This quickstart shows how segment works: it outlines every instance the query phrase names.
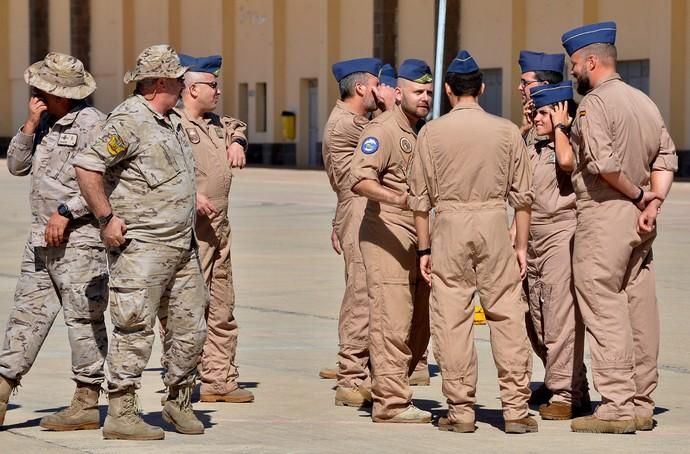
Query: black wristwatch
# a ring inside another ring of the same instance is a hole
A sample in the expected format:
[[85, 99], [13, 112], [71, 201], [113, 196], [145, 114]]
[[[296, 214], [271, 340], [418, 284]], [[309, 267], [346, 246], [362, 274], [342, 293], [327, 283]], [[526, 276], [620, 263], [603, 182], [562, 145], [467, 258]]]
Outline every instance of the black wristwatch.
[[247, 142], [244, 138], [240, 137], [236, 137], [232, 139], [232, 143], [237, 143], [242, 146], [245, 151], [246, 151], [248, 143]]
[[644, 190], [642, 188], [638, 188], [640, 189], [640, 191], [637, 197], [633, 199], [631, 198], [632, 203], [636, 205], [643, 199], [644, 194]]
[[416, 251], [417, 257], [422, 257], [427, 255], [431, 255], [431, 248], [427, 248], [425, 249]]
[[72, 214], [68, 206], [64, 203], [60, 203], [58, 206], [57, 210], [58, 214], [70, 220], [74, 219]]
[[559, 123], [554, 126], [555, 129], [560, 129], [565, 135], [569, 135], [571, 131], [571, 127], [566, 125], [562, 123]]
[[99, 217], [97, 218], [98, 224], [101, 229], [105, 227], [110, 222], [113, 217], [114, 216], [112, 212], [111, 213], [105, 216]]

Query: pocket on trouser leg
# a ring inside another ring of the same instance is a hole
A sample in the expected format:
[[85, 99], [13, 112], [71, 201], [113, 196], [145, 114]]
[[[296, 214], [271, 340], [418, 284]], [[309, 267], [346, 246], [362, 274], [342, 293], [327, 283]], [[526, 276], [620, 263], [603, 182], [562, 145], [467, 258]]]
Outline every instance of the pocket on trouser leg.
[[147, 308], [150, 295], [149, 288], [133, 288], [111, 287], [110, 292], [110, 310], [112, 321], [114, 326], [122, 330], [136, 330], [143, 329], [151, 325], [150, 320], [151, 318]]

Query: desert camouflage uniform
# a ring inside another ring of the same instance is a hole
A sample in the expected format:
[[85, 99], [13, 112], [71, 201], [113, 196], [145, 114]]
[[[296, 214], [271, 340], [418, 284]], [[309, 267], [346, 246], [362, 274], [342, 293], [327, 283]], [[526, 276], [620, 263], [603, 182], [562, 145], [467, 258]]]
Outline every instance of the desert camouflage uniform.
[[163, 380], [168, 387], [193, 383], [206, 332], [204, 313], [208, 303], [208, 295], [200, 269], [193, 229], [195, 216], [195, 193], [194, 160], [191, 147], [184, 134], [179, 115], [172, 111], [166, 116], [156, 113], [142, 96], [135, 94], [116, 107], [109, 117], [99, 138], [74, 164], [91, 171], [104, 172], [105, 186], [114, 214], [123, 219], [127, 226], [124, 245], [109, 251], [111, 316], [114, 328], [106, 365], [106, 374], [110, 393], [140, 386], [141, 375], [151, 355], [156, 316], [167, 317], [172, 339], [163, 361], [168, 367]]
[[[34, 135], [26, 135], [20, 130], [11, 141], [8, 153], [7, 165], [12, 174], [20, 176], [31, 174], [31, 232], [24, 249], [20, 274], [15, 293], [15, 305], [9, 316], [0, 361], [0, 375], [17, 382], [30, 370], [59, 310], [63, 308], [72, 354], [72, 369], [75, 381], [87, 384], [101, 384], [104, 378], [103, 365], [107, 349], [107, 337], [103, 314], [107, 305], [107, 278], [104, 252], [95, 221], [79, 191], [72, 162], [81, 153], [101, 126], [105, 115], [91, 106], [81, 103], [52, 125], [46, 113]], [[60, 203], [66, 203], [73, 216], [65, 231], [67, 243], [58, 247], [47, 247], [44, 236], [47, 223]]]

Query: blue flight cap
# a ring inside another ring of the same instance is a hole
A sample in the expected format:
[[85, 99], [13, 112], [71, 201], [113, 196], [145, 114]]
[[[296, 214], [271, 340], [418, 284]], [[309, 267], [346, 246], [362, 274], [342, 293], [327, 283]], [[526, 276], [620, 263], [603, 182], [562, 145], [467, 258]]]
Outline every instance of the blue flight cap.
[[379, 72], [378, 76], [380, 83], [392, 87], [397, 87], [397, 76], [395, 68], [389, 64], [384, 64], [381, 68]]
[[222, 57], [219, 55], [213, 55], [205, 57], [194, 57], [184, 54], [179, 54], [180, 62], [182, 66], [188, 67], [188, 71], [195, 72], [201, 72], [213, 74], [215, 76], [219, 76], [222, 63]]
[[359, 58], [338, 62], [332, 65], [332, 72], [337, 82], [340, 82], [344, 78], [351, 74], [359, 72], [366, 72], [378, 77], [379, 71], [382, 65], [381, 59], [373, 58]]
[[406, 79], [415, 82], [424, 84], [433, 82], [433, 78], [431, 70], [428, 64], [422, 60], [416, 59], [408, 59], [403, 61], [399, 68], [398, 77]]
[[450, 64], [447, 70], [447, 73], [452, 73], [467, 74], [479, 71], [479, 67], [474, 59], [469, 52], [465, 50], [461, 50], [453, 60]]
[[551, 71], [559, 73], [563, 73], [565, 58], [564, 54], [547, 54], [545, 53], [522, 50], [519, 55], [519, 63], [522, 73], [534, 71]]
[[591, 24], [576, 28], [567, 32], [562, 35], [562, 44], [566, 51], [570, 56], [578, 50], [588, 45], [596, 43], [615, 44], [616, 34], [616, 22], [608, 21], [595, 24]]
[[530, 96], [534, 104], [537, 109], [541, 107], [557, 103], [563, 101], [573, 100], [573, 85], [572, 81], [566, 81], [556, 84], [550, 84], [534, 87], [530, 89]]

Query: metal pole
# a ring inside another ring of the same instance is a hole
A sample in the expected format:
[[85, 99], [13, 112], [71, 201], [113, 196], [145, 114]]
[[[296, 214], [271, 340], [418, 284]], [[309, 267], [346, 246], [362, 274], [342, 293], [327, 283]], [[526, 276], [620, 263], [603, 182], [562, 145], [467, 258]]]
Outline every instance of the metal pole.
[[434, 74], [434, 92], [432, 118], [434, 119], [439, 117], [440, 115], [443, 96], [442, 92], [443, 70], [444, 47], [445, 41], [446, 14], [447, 4], [447, 0], [438, 0], [438, 7], [437, 29], [436, 44], [436, 48]]

